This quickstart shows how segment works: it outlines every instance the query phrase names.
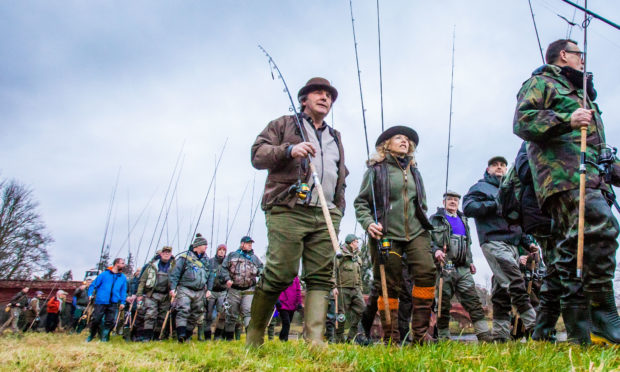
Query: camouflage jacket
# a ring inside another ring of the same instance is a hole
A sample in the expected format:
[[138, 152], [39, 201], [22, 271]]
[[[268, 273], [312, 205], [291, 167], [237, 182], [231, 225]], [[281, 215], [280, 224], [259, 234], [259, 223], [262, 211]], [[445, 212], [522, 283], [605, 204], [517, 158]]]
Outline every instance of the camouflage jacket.
[[[541, 207], [553, 194], [579, 188], [580, 140], [580, 130], [571, 128], [570, 123], [571, 114], [580, 107], [583, 95], [583, 89], [577, 89], [561, 73], [561, 68], [554, 65], [544, 65], [533, 72], [532, 77], [524, 83], [517, 96], [518, 100], [513, 125], [513, 130], [515, 134], [528, 142], [527, 151], [537, 198]], [[596, 163], [601, 149], [605, 144], [605, 136], [601, 113], [596, 103], [588, 99], [588, 108], [594, 109], [593, 124], [588, 127], [586, 160]], [[586, 187], [609, 190], [609, 186], [604, 183], [597, 170], [592, 164], [587, 164]], [[613, 170], [613, 184], [619, 184], [620, 164], [617, 158]]]
[[244, 252], [241, 248], [236, 251], [232, 252], [227, 255], [222, 264], [221, 273], [224, 281], [232, 280], [233, 284], [231, 288], [243, 290], [254, 286], [257, 282], [257, 278], [263, 270], [263, 264], [253, 251]]

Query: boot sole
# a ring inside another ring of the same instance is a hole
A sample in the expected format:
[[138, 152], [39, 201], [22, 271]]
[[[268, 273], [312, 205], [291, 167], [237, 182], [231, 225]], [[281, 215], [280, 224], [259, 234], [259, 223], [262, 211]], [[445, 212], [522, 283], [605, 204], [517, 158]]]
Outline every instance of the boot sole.
[[620, 345], [620, 344], [616, 343], [613, 342], [604, 337], [592, 333], [590, 334], [592, 343], [596, 345], [602, 346], [606, 346], [619, 347]]

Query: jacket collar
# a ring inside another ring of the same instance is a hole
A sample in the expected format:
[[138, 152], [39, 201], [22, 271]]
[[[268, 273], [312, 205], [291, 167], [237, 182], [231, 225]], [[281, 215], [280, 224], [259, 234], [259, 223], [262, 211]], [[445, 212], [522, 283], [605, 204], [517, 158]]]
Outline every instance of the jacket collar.
[[551, 64], [546, 64], [539, 67], [531, 73], [533, 77], [539, 75], [546, 76], [552, 78], [557, 81], [565, 87], [569, 89], [572, 88], [571, 84], [566, 77], [561, 74], [562, 68], [559, 66]]
[[501, 181], [498, 177], [490, 175], [485, 169], [485, 171], [483, 179], [483, 181], [491, 184], [497, 187], [499, 187]]

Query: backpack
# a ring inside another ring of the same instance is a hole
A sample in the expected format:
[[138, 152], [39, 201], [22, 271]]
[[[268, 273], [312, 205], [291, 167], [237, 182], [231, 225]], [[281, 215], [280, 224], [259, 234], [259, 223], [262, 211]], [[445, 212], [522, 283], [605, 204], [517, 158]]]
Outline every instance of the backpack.
[[501, 216], [510, 222], [519, 224], [522, 216], [521, 207], [522, 185], [514, 165], [513, 165], [502, 179], [499, 189], [497, 197], [498, 211]]

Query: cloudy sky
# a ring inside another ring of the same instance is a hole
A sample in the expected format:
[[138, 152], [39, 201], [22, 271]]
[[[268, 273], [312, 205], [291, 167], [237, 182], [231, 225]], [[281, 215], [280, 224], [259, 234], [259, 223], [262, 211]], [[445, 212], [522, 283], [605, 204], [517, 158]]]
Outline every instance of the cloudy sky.
[[[135, 255], [140, 244], [139, 263], [143, 263], [150, 241], [153, 252], [161, 230], [153, 231], [177, 157], [182, 148], [182, 168], [179, 183], [159, 245], [172, 244], [177, 252], [193, 229], [214, 169], [215, 158], [227, 138], [228, 142], [217, 178], [215, 219], [210, 196], [198, 229], [210, 240], [213, 225], [215, 240], [236, 247], [241, 236], [248, 231], [252, 206], [260, 196], [266, 173], [252, 169], [249, 159], [251, 143], [269, 121], [290, 111], [280, 80], [272, 80], [266, 58], [256, 46], [262, 44], [277, 62], [294, 94], [311, 76], [326, 76], [341, 92], [328, 121], [342, 132], [348, 169], [347, 210], [341, 226], [341, 237], [356, 230], [352, 202], [358, 190], [366, 157], [348, 1], [247, 1], [58, 1], [0, 2], [0, 175], [29, 185], [40, 204], [41, 214], [55, 240], [50, 247], [53, 263], [63, 272], [71, 268], [77, 278], [96, 263], [103, 240], [108, 206], [119, 168], [119, 182], [108, 239], [112, 256], [126, 256], [129, 247]], [[516, 95], [521, 83], [542, 63], [527, 0], [462, 2], [457, 0], [431, 2], [381, 1], [381, 31], [385, 125], [406, 124], [416, 129], [422, 138], [416, 155], [426, 185], [431, 212], [440, 204], [444, 187], [449, 106], [452, 32], [456, 26], [456, 63], [454, 73], [454, 109], [449, 187], [463, 193], [482, 176], [488, 158], [500, 154], [513, 159], [521, 141], [511, 133]], [[594, 73], [609, 144], [620, 144], [620, 95], [617, 62], [620, 58], [620, 32], [594, 19], [589, 29], [588, 69]], [[353, 1], [369, 136], [373, 142], [381, 131], [379, 96], [376, 1]], [[552, 41], [567, 36], [569, 27], [557, 14], [573, 19], [573, 9], [559, 0], [532, 0], [543, 48]], [[590, 9], [617, 22], [620, 4], [610, 0], [590, 0]], [[262, 256], [267, 245], [263, 214], [259, 210], [253, 230], [256, 251]], [[473, 253], [480, 272], [475, 279], [485, 285], [491, 273], [477, 244]], [[575, 27], [570, 35], [582, 44], [583, 33]], [[135, 226], [127, 245], [128, 225]], [[240, 211], [232, 224], [237, 205]], [[583, 15], [575, 13], [579, 24]]]

